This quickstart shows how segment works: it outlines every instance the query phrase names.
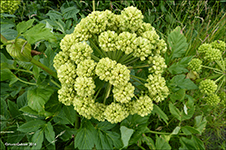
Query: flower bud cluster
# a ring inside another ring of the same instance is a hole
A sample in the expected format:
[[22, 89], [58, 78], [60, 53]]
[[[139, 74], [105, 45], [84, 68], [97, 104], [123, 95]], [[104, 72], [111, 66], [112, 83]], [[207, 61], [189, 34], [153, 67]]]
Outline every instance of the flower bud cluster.
[[75, 82], [74, 84], [74, 88], [79, 96], [84, 97], [91, 97], [95, 92], [95, 90], [94, 90], [96, 86], [95, 85], [94, 80], [93, 82], [93, 78], [89, 77], [84, 77], [81, 76], [77, 77]]
[[113, 31], [109, 31], [109, 30], [105, 32], [103, 32], [101, 33], [98, 40], [100, 45], [101, 49], [107, 52], [110, 51], [115, 51], [116, 49], [116, 44], [115, 44], [117, 40], [118, 34]]
[[93, 99], [90, 97], [82, 97], [76, 96], [73, 101], [73, 105], [76, 111], [82, 116], [83, 116], [88, 119], [92, 119], [91, 118], [94, 113], [94, 109], [95, 103], [94, 99]]
[[169, 94], [169, 90], [167, 86], [166, 87], [166, 83], [165, 79], [158, 74], [156, 75], [151, 75], [151, 73], [148, 77], [147, 82], [149, 83], [145, 83], [145, 87], [147, 87], [149, 92], [149, 96], [151, 97], [153, 101], [159, 102], [164, 100], [168, 95]]
[[212, 46], [209, 44], [206, 43], [202, 44], [200, 47], [199, 45], [198, 52], [198, 53], [203, 54], [205, 54], [207, 50], [212, 49]]
[[59, 91], [58, 89], [58, 97], [59, 101], [63, 103], [63, 104], [67, 106], [71, 105], [74, 100], [74, 99], [76, 95], [76, 93], [73, 87], [66, 86], [64, 83]]
[[60, 66], [58, 70], [57, 69], [57, 74], [60, 82], [68, 85], [72, 84], [75, 80], [76, 76], [77, 78], [75, 67], [76, 66], [72, 63], [68, 63], [70, 62], [63, 64], [65, 65]]
[[85, 59], [85, 60], [80, 62], [77, 67], [76, 72], [78, 76], [82, 76], [89, 77], [94, 75], [95, 74], [94, 69], [95, 71], [96, 62], [95, 62], [91, 59]]
[[188, 64], [188, 68], [192, 70], [193, 71], [199, 72], [202, 68], [202, 61], [201, 60], [197, 58], [193, 58]]
[[129, 31], [133, 32], [137, 31], [137, 30], [143, 22], [143, 18], [144, 18], [141, 11], [139, 10], [135, 7], [131, 6], [132, 7], [128, 7], [124, 9], [121, 13], [120, 18], [120, 29], [124, 31]]
[[160, 56], [156, 56], [152, 57], [150, 56], [148, 59], [148, 63], [152, 65], [149, 69], [150, 72], [156, 74], [156, 75], [158, 74], [162, 74], [165, 68], [167, 68], [166, 63], [165, 65], [165, 60], [164, 58]]
[[217, 84], [215, 83], [216, 82], [210, 79], [206, 79], [206, 80], [201, 81], [199, 87], [201, 93], [209, 95], [210, 94], [214, 93], [217, 89]]
[[217, 40], [215, 41], [211, 43], [210, 43], [212, 47], [212, 48], [217, 49], [218, 49], [222, 52], [224, 52], [226, 49], [226, 43], [225, 42], [220, 40]]
[[76, 43], [71, 46], [70, 51], [71, 52], [70, 55], [71, 60], [72, 60], [77, 64], [86, 59], [91, 59], [91, 56], [90, 56], [93, 51], [91, 47], [85, 42], [78, 42], [80, 43]]
[[99, 121], [105, 121], [104, 110], [105, 112], [106, 107], [107, 106], [102, 103], [100, 103], [96, 102], [94, 105], [93, 110], [94, 108], [94, 113], [92, 114], [93, 118], [97, 119]]
[[70, 57], [68, 52], [65, 52], [61, 51], [54, 57], [53, 64], [53, 65], [57, 71], [59, 69], [60, 67], [60, 66], [68, 62], [70, 63]]
[[136, 57], [140, 57], [140, 60], [143, 61], [151, 54], [152, 54], [152, 50], [154, 47], [150, 42], [150, 41], [145, 38], [141, 37], [137, 37], [139, 38], [136, 38], [134, 42], [137, 46], [135, 50], [133, 55]]
[[221, 51], [217, 49], [211, 48], [212, 49], [208, 49], [205, 53], [205, 55], [204, 59], [209, 61], [213, 61], [220, 60], [221, 56]]
[[[54, 66], [57, 71], [62, 87], [59, 91], [59, 100], [66, 105], [73, 105], [75, 110], [82, 116], [88, 119], [94, 118], [100, 121], [108, 121], [112, 123], [116, 123], [120, 122], [130, 114], [136, 114], [143, 116], [150, 114], [153, 109], [153, 105], [152, 101], [160, 102], [168, 96], [169, 92], [164, 79], [161, 74], [166, 67], [164, 60], [161, 56], [166, 50], [166, 44], [157, 34], [154, 28], [148, 23], [143, 22], [143, 16], [140, 10], [134, 7], [129, 7], [124, 9], [120, 15], [114, 15], [110, 10], [102, 11], [95, 11], [81, 20], [75, 28], [73, 33], [65, 36], [61, 41], [60, 46], [62, 51], [57, 54], [54, 59]], [[151, 73], [148, 77], [145, 87], [140, 88], [134, 83], [130, 81], [130, 69], [135, 63], [139, 64], [135, 67], [143, 66], [146, 61], [153, 66], [149, 69]], [[128, 68], [124, 64], [129, 64]], [[136, 92], [136, 99], [134, 98]], [[137, 98], [140, 94], [141, 96]]]
[[120, 122], [126, 118], [127, 118], [129, 114], [126, 110], [126, 108], [122, 105], [121, 105], [118, 103], [116, 103], [112, 102], [111, 104], [107, 106], [104, 112], [105, 117], [108, 121], [112, 123], [112, 124]]
[[123, 103], [127, 103], [132, 99], [130, 98], [134, 97], [134, 93], [135, 87], [131, 85], [133, 84], [129, 83], [123, 86], [114, 86], [114, 88], [112, 92], [113, 92], [113, 96], [117, 102]]
[[212, 94], [214, 93], [210, 94], [206, 97], [204, 99], [207, 103], [208, 104], [212, 106], [215, 106], [220, 103], [220, 97], [216, 94]]
[[96, 67], [95, 72], [99, 77], [102, 80], [109, 81], [109, 83], [115, 86], [123, 85], [127, 84], [130, 78], [130, 72], [127, 68], [126, 66], [116, 62], [117, 61], [112, 60], [107, 57], [106, 58], [102, 58], [98, 63]]
[[123, 32], [119, 34], [116, 44], [117, 45], [117, 49], [122, 51], [126, 53], [124, 54], [129, 54], [133, 52], [136, 48], [137, 47], [135, 43], [134, 42], [136, 38], [136, 34], [135, 33]]
[[76, 42], [76, 38], [73, 33], [71, 34], [64, 35], [66, 36], [61, 40], [60, 47], [62, 50], [62, 51], [67, 52], [71, 49], [70, 48], [73, 44], [74, 43]]
[[149, 96], [145, 95], [146, 96], [140, 96], [138, 100], [137, 100], [135, 104], [134, 102], [133, 108], [135, 109], [134, 111], [139, 115], [143, 117], [148, 115], [149, 114], [150, 114], [153, 109], [153, 104], [151, 98]]
[[0, 11], [1, 10], [0, 12], [2, 13], [7, 12], [11, 14], [13, 14], [19, 7], [21, 1], [19, 0], [1, 0], [0, 4], [1, 2], [0, 9], [1, 7]]

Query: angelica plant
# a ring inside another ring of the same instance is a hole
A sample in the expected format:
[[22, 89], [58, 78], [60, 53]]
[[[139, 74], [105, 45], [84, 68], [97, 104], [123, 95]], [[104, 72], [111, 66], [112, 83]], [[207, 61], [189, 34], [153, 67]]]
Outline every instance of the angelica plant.
[[[157, 103], [162, 101], [168, 96], [169, 92], [165, 80], [161, 75], [166, 67], [165, 60], [162, 56], [166, 51], [166, 43], [157, 34], [154, 28], [148, 23], [143, 22], [143, 16], [140, 10], [135, 7], [128, 7], [123, 10], [119, 16], [108, 10], [104, 11], [94, 11], [85, 18], [83, 18], [75, 28], [73, 33], [65, 36], [62, 40], [60, 44], [62, 51], [57, 54], [54, 59], [54, 66], [57, 71], [62, 88], [58, 91], [59, 97], [59, 101], [66, 105], [73, 105], [75, 110], [82, 116], [88, 119], [94, 118], [100, 121], [108, 121], [112, 123], [119, 123], [131, 114], [137, 114], [143, 117], [151, 113], [153, 109], [153, 103]], [[149, 76], [140, 76], [138, 72], [147, 72]]]
[[200, 74], [200, 78], [196, 80], [201, 83], [199, 85], [200, 92], [204, 95], [203, 99], [207, 102], [206, 103], [210, 105], [215, 106], [221, 102], [224, 106], [226, 103], [225, 91], [226, 73], [226, 60], [225, 55], [226, 45], [225, 41], [217, 40], [209, 44], [207, 43], [202, 44], [198, 49], [196, 57], [192, 59], [190, 63], [188, 65], [189, 70], [190, 68], [192, 74], [197, 76], [197, 78]]
[[7, 12], [8, 13], [13, 14], [19, 7], [19, 5], [21, 1], [19, 0], [1, 0], [0, 5], [1, 3], [0, 7], [1, 13]]

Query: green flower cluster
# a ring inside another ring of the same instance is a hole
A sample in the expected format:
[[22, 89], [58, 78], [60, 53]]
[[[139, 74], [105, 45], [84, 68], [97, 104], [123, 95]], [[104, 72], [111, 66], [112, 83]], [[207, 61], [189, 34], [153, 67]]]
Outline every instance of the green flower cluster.
[[[201, 93], [204, 94], [204, 100], [210, 105], [215, 106], [219, 103], [220, 103], [221, 98], [223, 101], [222, 101], [224, 104], [225, 99], [224, 97], [220, 97], [217, 95], [221, 93], [219, 92], [224, 91], [224, 84], [226, 80], [225, 76], [226, 70], [225, 72], [226, 60], [225, 55], [226, 43], [220, 40], [217, 40], [209, 44], [205, 43], [199, 46], [197, 53], [197, 57], [192, 59], [192, 61], [188, 64], [188, 68], [193, 72], [190, 73], [194, 75], [198, 78], [202, 78], [206, 80], [201, 81], [199, 87]], [[197, 72], [201, 72], [202, 71], [201, 75], [197, 74]], [[214, 81], [212, 80], [210, 79], [214, 79]]]
[[152, 65], [149, 69], [150, 72], [156, 74], [162, 74], [165, 68], [167, 68], [166, 63], [165, 65], [165, 60], [164, 58], [160, 56], [156, 56], [152, 57], [150, 55], [148, 62], [148, 63]]
[[21, 1], [19, 0], [1, 0], [0, 5], [1, 3], [0, 7], [1, 13], [7, 12], [11, 14], [13, 14], [19, 7]]
[[[62, 51], [57, 54], [54, 59], [54, 66], [57, 71], [62, 88], [58, 91], [59, 97], [59, 101], [66, 105], [73, 105], [75, 110], [82, 116], [88, 119], [94, 118], [100, 121], [108, 121], [112, 123], [119, 123], [129, 115], [137, 114], [141, 116], [147, 116], [153, 109], [153, 101], [158, 102], [162, 101], [168, 96], [169, 92], [164, 79], [161, 75], [166, 67], [163, 56], [166, 51], [166, 43], [157, 34], [154, 28], [148, 23], [143, 22], [143, 16], [140, 10], [134, 7], [128, 7], [123, 10], [119, 16], [108, 10], [104, 11], [94, 11], [85, 18], [82, 19], [76, 26], [73, 33], [65, 36], [61, 41], [60, 46]], [[142, 79], [133, 73], [140, 66], [149, 73], [148, 79]]]
[[208, 95], [213, 93], [217, 90], [217, 86], [215, 82], [216, 81], [214, 81], [210, 79], [206, 79], [206, 80], [201, 81], [199, 87], [199, 88], [201, 92], [201, 93], [206, 94]]
[[208, 103], [206, 104], [208, 104], [212, 106], [215, 106], [220, 103], [220, 97], [216, 94], [209, 94], [208, 96], [203, 99]]
[[200, 59], [196, 58], [195, 58], [191, 60], [192, 61], [188, 63], [188, 68], [192, 70], [193, 71], [200, 72], [202, 68], [202, 61]]
[[147, 87], [149, 92], [149, 95], [152, 99], [153, 100], [157, 102], [163, 101], [168, 95], [169, 93], [169, 89], [167, 88], [165, 79], [158, 74], [156, 75], [152, 75], [150, 74], [147, 79], [148, 83], [145, 83], [145, 87]]
[[130, 70], [128, 70], [126, 66], [116, 62], [117, 61], [112, 60], [107, 57], [106, 58], [102, 58], [98, 63], [96, 67], [95, 73], [98, 75], [101, 80], [109, 81], [109, 83], [115, 86], [123, 85], [121, 86], [123, 86], [127, 84], [130, 79]]
[[201, 45], [198, 49], [198, 53], [202, 55], [204, 55], [204, 59], [208, 61], [213, 61], [220, 60], [221, 54], [222, 56], [222, 51], [224, 51], [225, 47], [225, 43], [223, 41], [219, 42], [220, 41], [215, 41], [209, 44], [205, 43]]

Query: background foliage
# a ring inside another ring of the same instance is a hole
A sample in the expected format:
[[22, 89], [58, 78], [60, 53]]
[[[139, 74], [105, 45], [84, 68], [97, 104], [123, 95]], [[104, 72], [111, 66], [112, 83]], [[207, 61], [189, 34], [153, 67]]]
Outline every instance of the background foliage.
[[[225, 136], [226, 130], [225, 123], [225, 106], [220, 104], [214, 108], [209, 106], [204, 102], [198, 89], [200, 80], [189, 79], [187, 76], [190, 70], [186, 67], [195, 54], [199, 46], [206, 42], [210, 43], [216, 40], [226, 41], [226, 35], [225, 28], [226, 24], [225, 7], [225, 1], [144, 1], [140, 0], [136, 1], [129, 1], [125, 0], [119, 1], [95, 1], [94, 6], [92, 1], [75, 0], [66, 2], [61, 0], [53, 1], [46, 0], [30, 1], [23, 0], [14, 14], [5, 13], [1, 13], [1, 34], [8, 40], [12, 40], [16, 38], [21, 38], [29, 42], [31, 46], [32, 61], [28, 62], [13, 59], [6, 50], [5, 46], [1, 46], [1, 126], [0, 141], [1, 149], [52, 149], [97, 149], [225, 149]], [[165, 56], [166, 62], [168, 67], [164, 74], [168, 86], [170, 90], [170, 94], [166, 100], [154, 106], [153, 113], [146, 117], [141, 117], [137, 115], [130, 116], [118, 124], [112, 124], [108, 122], [99, 122], [93, 119], [88, 120], [78, 115], [72, 106], [65, 106], [58, 101], [57, 92], [60, 86], [53, 64], [53, 58], [60, 50], [59, 44], [62, 38], [67, 34], [72, 33], [75, 26], [83, 18], [93, 11], [93, 9], [100, 11], [108, 9], [117, 14], [124, 8], [131, 5], [136, 7], [141, 10], [144, 15], [144, 21], [152, 24], [160, 36], [168, 43], [168, 50]], [[21, 146], [15, 145], [17, 143], [28, 143], [28, 145]], [[223, 93], [225, 93], [225, 83], [223, 86]], [[208, 77], [203, 70], [202, 75]], [[221, 97], [224, 99], [225, 95]]]

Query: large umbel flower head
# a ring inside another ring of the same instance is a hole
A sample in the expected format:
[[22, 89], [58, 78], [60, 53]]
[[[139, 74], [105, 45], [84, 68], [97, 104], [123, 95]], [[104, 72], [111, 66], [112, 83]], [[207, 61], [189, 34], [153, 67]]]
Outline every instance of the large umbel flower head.
[[[114, 15], [110, 10], [102, 11], [94, 11], [85, 18], [83, 18], [75, 28], [73, 33], [65, 36], [62, 40], [60, 44], [62, 51], [58, 53], [54, 59], [54, 67], [56, 68], [62, 87], [59, 91], [59, 100], [66, 105], [73, 105], [75, 110], [82, 116], [88, 119], [94, 118], [100, 121], [108, 121], [112, 123], [117, 123], [121, 121], [131, 114], [137, 114], [143, 117], [151, 113], [153, 109], [153, 102], [157, 103], [162, 101], [167, 97], [169, 93], [165, 83], [165, 79], [161, 75], [166, 67], [164, 58], [162, 56], [166, 51], [166, 44], [164, 40], [160, 39], [155, 30], [150, 24], [142, 22], [143, 16], [140, 10], [135, 7], [128, 7], [123, 10], [120, 15]], [[141, 76], [140, 72], [147, 75]]]

